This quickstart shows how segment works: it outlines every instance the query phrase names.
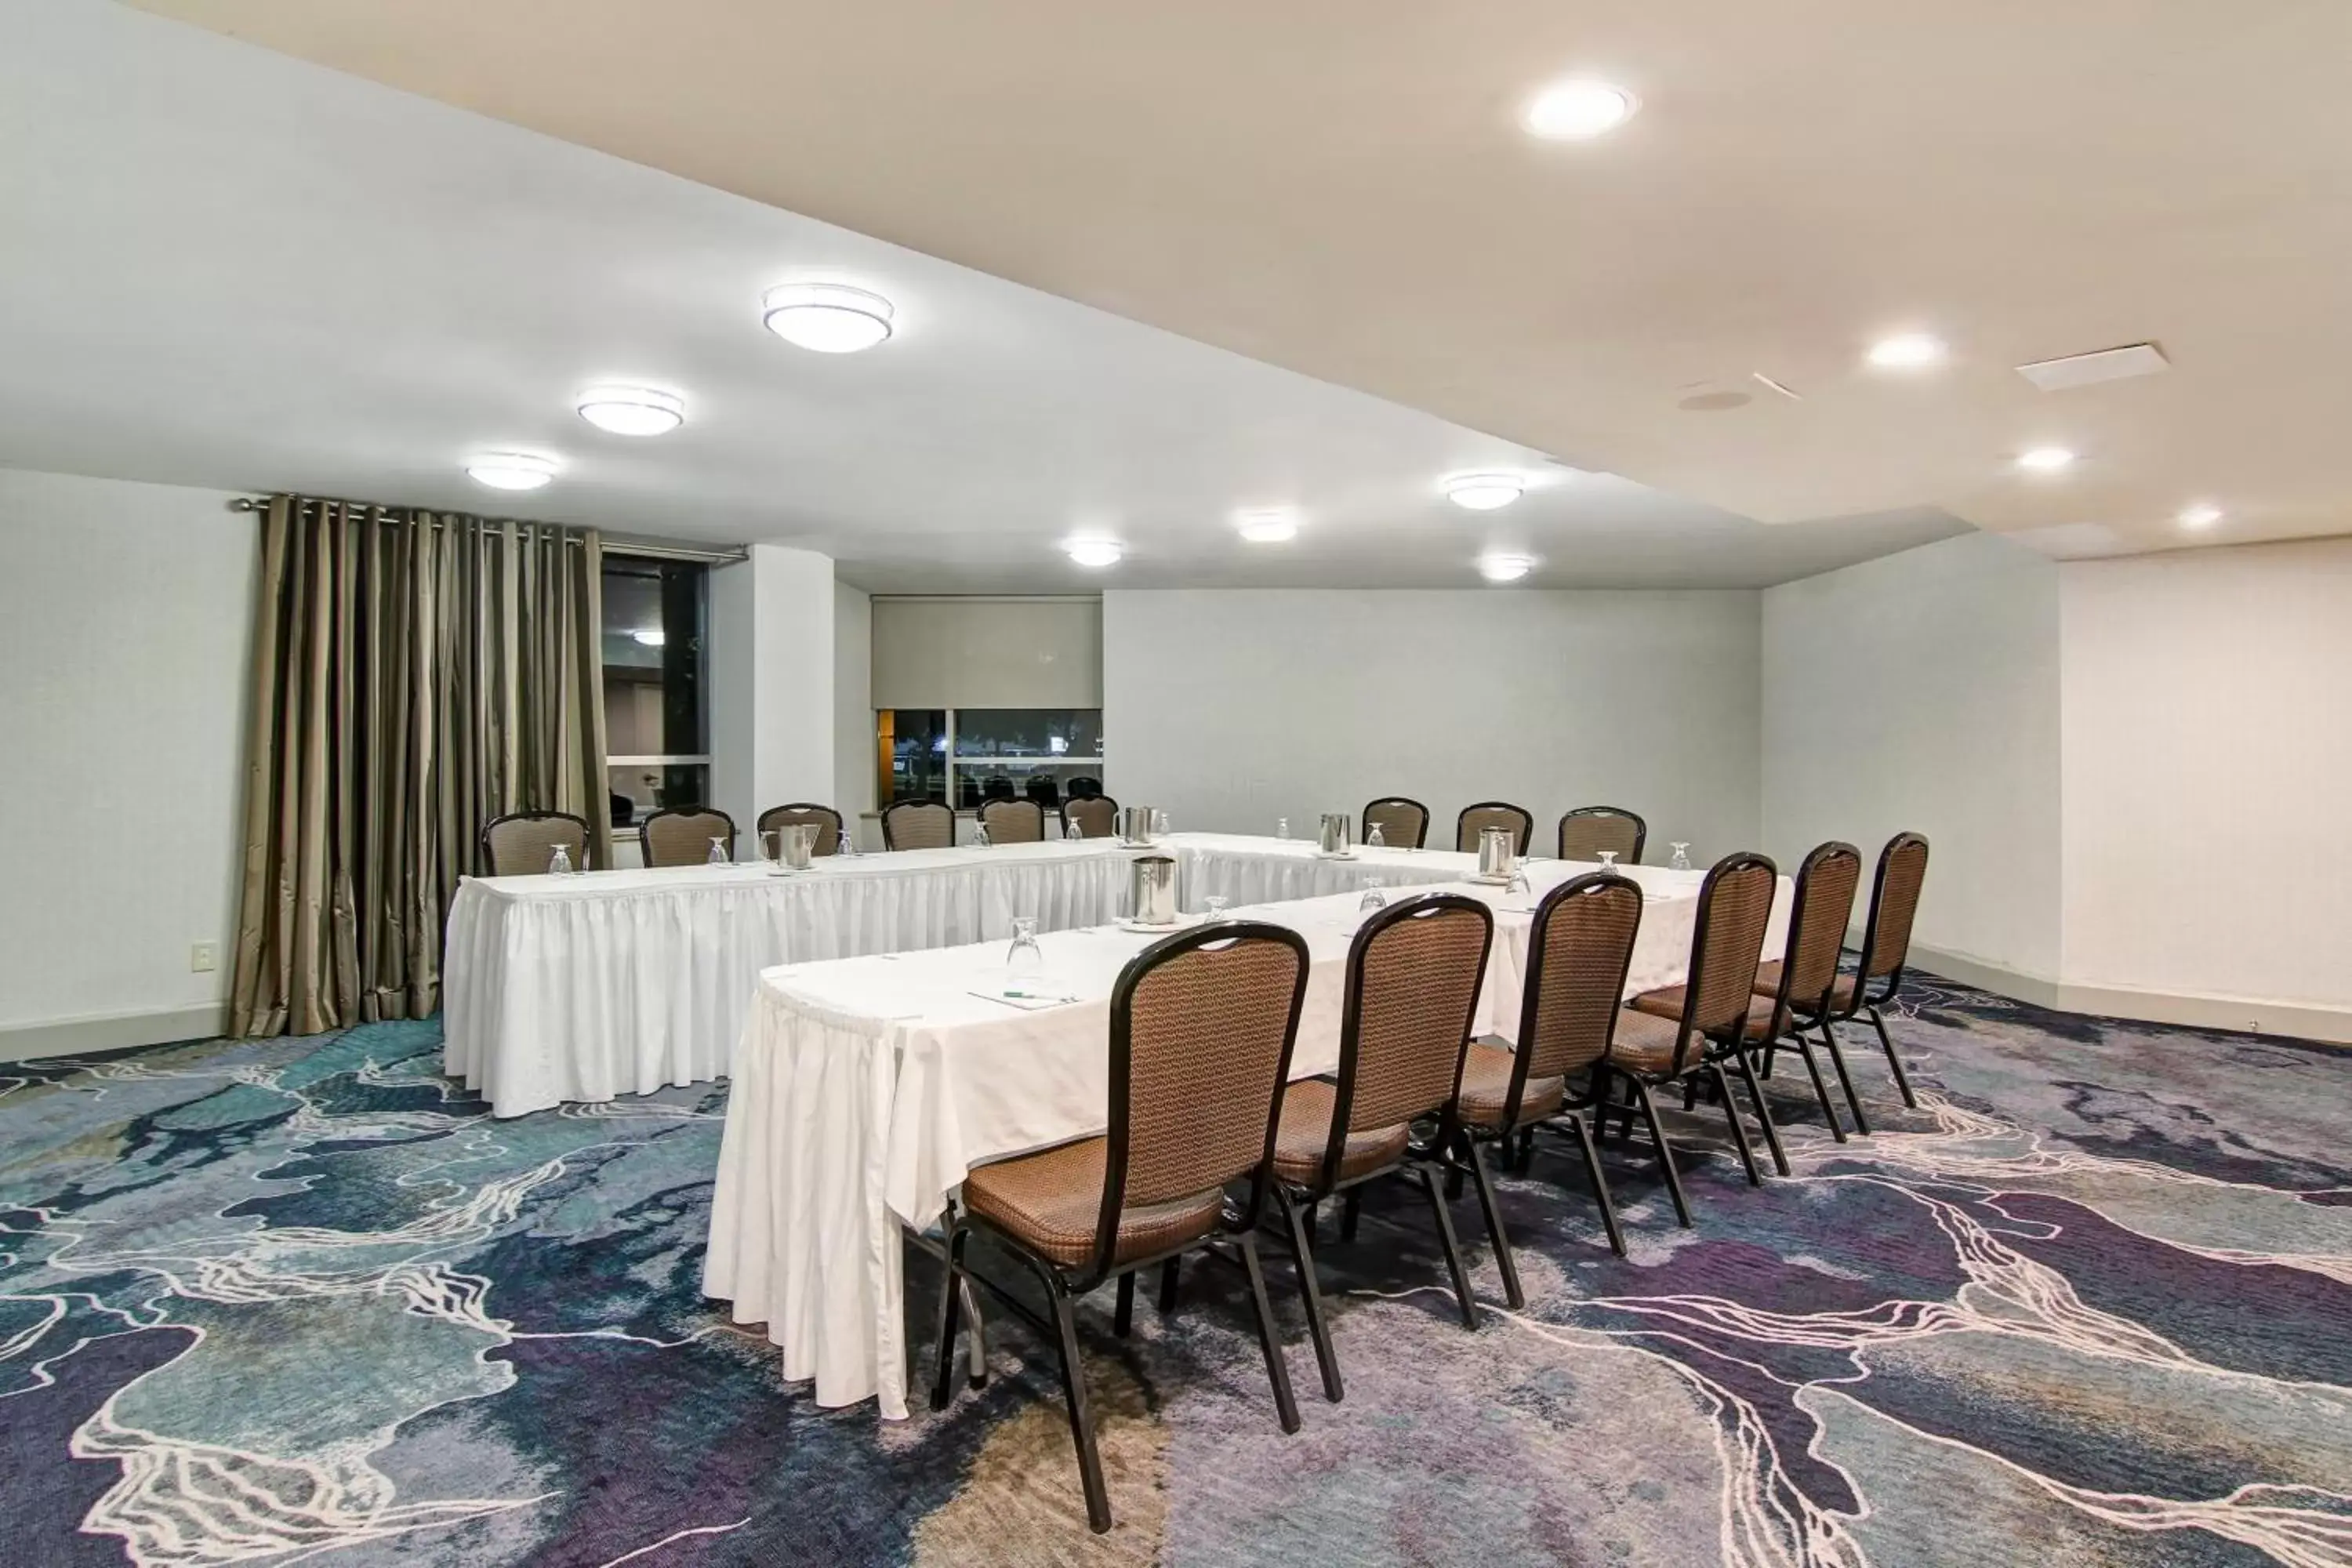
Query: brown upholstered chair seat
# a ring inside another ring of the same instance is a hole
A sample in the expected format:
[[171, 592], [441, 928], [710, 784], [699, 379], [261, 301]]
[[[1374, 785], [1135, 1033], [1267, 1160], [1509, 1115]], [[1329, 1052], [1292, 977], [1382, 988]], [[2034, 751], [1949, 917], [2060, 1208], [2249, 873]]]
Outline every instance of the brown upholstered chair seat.
[[[1509, 1093], [1514, 1063], [1513, 1052], [1484, 1042], [1471, 1043], [1463, 1064], [1459, 1107], [1464, 1121], [1479, 1126], [1500, 1127], [1509, 1110]], [[1565, 1078], [1555, 1077], [1545, 1079], [1531, 1079], [1526, 1084], [1518, 1121], [1523, 1124], [1558, 1114], [1565, 1101]]]
[[[1834, 982], [1832, 994], [1833, 1010], [1842, 1013], [1852, 1011], [1855, 993], [1856, 976], [1842, 972]], [[1757, 994], [1769, 996], [1777, 994], [1782, 973], [1782, 962], [1775, 960], [1762, 964], [1759, 968], [1754, 989]], [[1792, 1003], [1811, 1003], [1811, 998], [1792, 999]]]
[[[1091, 1260], [1104, 1194], [1107, 1139], [1095, 1137], [979, 1167], [967, 1175], [963, 1188], [966, 1208], [1021, 1240], [1052, 1262], [1066, 1268], [1080, 1268]], [[1217, 1227], [1224, 1201], [1222, 1187], [1181, 1199], [1128, 1210], [1122, 1216], [1113, 1261], [1149, 1256], [1206, 1236]]]
[[[1638, 994], [1627, 1006], [1638, 1012], [1672, 1022], [1678, 1022], [1683, 1016], [1685, 1004], [1685, 987], [1674, 985]], [[1775, 1006], [1772, 993], [1760, 992], [1750, 1001], [1745, 1029], [1745, 1038], [1759, 1042], [1769, 1039]]]
[[[1637, 1071], [1654, 1074], [1674, 1071], [1675, 1046], [1680, 1034], [1678, 1023], [1629, 1005], [1620, 1009], [1611, 1055], [1612, 1063]], [[1704, 1042], [1695, 1042], [1685, 1057], [1685, 1068], [1699, 1059]]]
[[[1284, 1097], [1275, 1150], [1275, 1169], [1281, 1179], [1302, 1186], [1319, 1182], [1336, 1099], [1336, 1086], [1324, 1079], [1306, 1079], [1291, 1083]], [[1390, 1164], [1402, 1155], [1409, 1142], [1410, 1124], [1349, 1133], [1343, 1150], [1339, 1175], [1344, 1182]]]

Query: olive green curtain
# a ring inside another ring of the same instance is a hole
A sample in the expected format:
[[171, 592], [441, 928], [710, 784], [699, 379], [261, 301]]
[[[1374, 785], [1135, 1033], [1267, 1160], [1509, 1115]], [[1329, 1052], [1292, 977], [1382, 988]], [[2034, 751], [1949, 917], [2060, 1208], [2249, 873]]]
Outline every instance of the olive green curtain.
[[263, 510], [241, 900], [234, 978], [232, 1029], [240, 1036], [311, 1033], [362, 1022], [429, 1016], [439, 1005], [443, 921], [462, 875], [477, 872], [481, 825], [506, 811], [551, 808], [576, 813], [592, 823], [591, 864], [611, 864], [601, 672], [601, 542], [595, 531], [279, 496]]

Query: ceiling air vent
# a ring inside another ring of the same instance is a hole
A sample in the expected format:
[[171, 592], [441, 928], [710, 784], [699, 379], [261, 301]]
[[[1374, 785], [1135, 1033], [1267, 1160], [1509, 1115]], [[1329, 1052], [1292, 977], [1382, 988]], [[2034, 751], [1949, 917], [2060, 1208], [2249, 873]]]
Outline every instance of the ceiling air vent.
[[2156, 344], [2145, 342], [2016, 366], [2018, 374], [2046, 393], [2116, 380], [2159, 374], [2168, 368], [2168, 363]]

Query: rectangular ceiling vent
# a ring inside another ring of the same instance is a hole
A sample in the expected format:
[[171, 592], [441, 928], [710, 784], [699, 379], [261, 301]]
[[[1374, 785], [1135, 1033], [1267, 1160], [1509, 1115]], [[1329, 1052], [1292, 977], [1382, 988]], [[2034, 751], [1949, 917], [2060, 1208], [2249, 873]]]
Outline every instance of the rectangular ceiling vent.
[[2168, 368], [2168, 363], [2156, 344], [2145, 342], [2016, 366], [2018, 374], [2043, 391], [2053, 392], [2111, 381], [2159, 374]]

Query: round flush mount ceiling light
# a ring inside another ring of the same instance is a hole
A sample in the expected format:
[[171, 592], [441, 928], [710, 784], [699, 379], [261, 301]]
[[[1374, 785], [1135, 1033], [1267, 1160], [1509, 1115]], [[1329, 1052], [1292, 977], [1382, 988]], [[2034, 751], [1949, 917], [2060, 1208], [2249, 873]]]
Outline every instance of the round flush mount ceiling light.
[[2076, 460], [2076, 455], [2069, 449], [2058, 447], [2042, 447], [2027, 450], [2017, 457], [2016, 463], [2019, 468], [2032, 472], [2053, 473], [2066, 468]]
[[551, 459], [531, 454], [491, 453], [470, 458], [464, 468], [468, 476], [478, 482], [493, 489], [513, 491], [532, 490], [547, 485], [554, 476], [557, 465]]
[[763, 298], [763, 322], [773, 333], [795, 345], [819, 353], [844, 353], [857, 352], [881, 343], [893, 334], [894, 308], [889, 300], [868, 291], [845, 285], [827, 283], [796, 283], [771, 289]]
[[677, 395], [647, 388], [621, 385], [597, 385], [582, 392], [575, 411], [590, 424], [613, 434], [635, 437], [661, 435], [677, 428], [684, 423], [684, 400]]
[[1579, 78], [1560, 81], [1543, 89], [1528, 104], [1522, 118], [1526, 129], [1536, 136], [1550, 140], [1583, 140], [1601, 136], [1621, 126], [1636, 112], [1640, 102], [1630, 90], [1595, 79]]
[[2178, 521], [2182, 527], [2191, 530], [2202, 530], [2214, 526], [2223, 520], [2224, 513], [2221, 508], [2210, 502], [2197, 502], [2185, 507], [2178, 515]]
[[1106, 568], [1117, 564], [1123, 557], [1123, 547], [1116, 541], [1100, 538], [1077, 538], [1066, 542], [1064, 548], [1070, 559], [1078, 565], [1092, 568]]
[[1289, 542], [1297, 535], [1297, 522], [1295, 514], [1283, 509], [1263, 509], [1242, 512], [1236, 519], [1236, 528], [1243, 539], [1253, 543], [1276, 543]]
[[1536, 563], [1533, 559], [1520, 553], [1493, 552], [1481, 556], [1478, 562], [1479, 572], [1487, 581], [1499, 584], [1516, 581], [1527, 575]]
[[1524, 492], [1526, 483], [1517, 476], [1489, 473], [1459, 476], [1445, 481], [1444, 493], [1454, 504], [1472, 510], [1491, 510], [1508, 505], [1519, 499]]
[[666, 632], [658, 626], [634, 629], [630, 635], [635, 641], [643, 646], [658, 648], [666, 646]]
[[1946, 355], [1946, 345], [1938, 339], [1924, 333], [1902, 333], [1880, 339], [1871, 346], [1867, 356], [1869, 364], [1881, 369], [1920, 369], [1941, 363]]

